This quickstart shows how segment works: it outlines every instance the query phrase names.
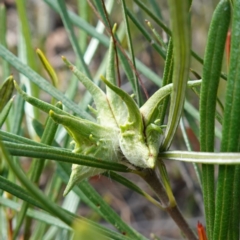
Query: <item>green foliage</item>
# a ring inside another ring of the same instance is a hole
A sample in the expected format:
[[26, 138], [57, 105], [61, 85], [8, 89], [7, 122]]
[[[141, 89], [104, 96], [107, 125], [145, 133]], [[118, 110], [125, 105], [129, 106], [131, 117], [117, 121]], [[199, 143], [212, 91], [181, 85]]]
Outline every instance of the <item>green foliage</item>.
[[[214, 141], [215, 135], [214, 131], [216, 110], [217, 92], [220, 78], [224, 48], [226, 38], [230, 20], [231, 8], [229, 1], [220, 1], [213, 15], [208, 35], [208, 43], [205, 52], [203, 70], [203, 75], [202, 77], [203, 81], [201, 89], [200, 114], [200, 137], [201, 151], [212, 152], [214, 151]], [[203, 181], [203, 189], [204, 205], [206, 214], [207, 230], [209, 238], [212, 240], [214, 224], [215, 205], [214, 194], [215, 194], [214, 165], [202, 165]]]
[[[59, 14], [77, 60], [72, 64], [66, 57], [62, 57], [64, 64], [61, 68], [55, 68], [39, 48], [34, 55], [33, 45], [45, 46], [45, 38], [32, 41], [35, 29], [31, 29], [28, 1], [16, 1], [16, 6], [20, 27], [17, 57], [8, 49], [6, 40], [7, 28], [7, 12], [4, 4], [0, 4], [0, 55], [1, 59], [0, 74], [1, 79], [0, 96], [0, 220], [0, 238], [17, 239], [21, 237], [25, 239], [115, 239], [147, 239], [146, 232], [140, 233], [122, 219], [119, 215], [92, 186], [88, 180], [95, 175], [103, 175], [121, 184], [131, 191], [136, 193], [162, 211], [166, 211], [175, 222], [186, 239], [196, 239], [197, 230], [185, 220], [185, 214], [180, 211], [171, 186], [172, 171], [165, 167], [164, 159], [185, 162], [193, 165], [200, 183], [192, 183], [202, 188], [207, 232], [208, 239], [239, 239], [239, 210], [240, 190], [239, 185], [240, 155], [239, 151], [240, 135], [239, 121], [240, 117], [240, 52], [240, 1], [220, 0], [213, 13], [208, 34], [204, 60], [191, 49], [191, 17], [195, 14], [193, 1], [168, 0], [170, 29], [165, 22], [163, 12], [166, 7], [155, 0], [147, 1], [145, 5], [142, 1], [100, 1], [80, 0], [77, 6], [78, 15], [69, 10], [64, 0], [45, 0], [43, 4]], [[164, 61], [163, 76], [145, 65], [142, 60], [138, 60], [139, 52], [144, 51], [136, 36], [136, 32], [145, 38], [151, 47], [160, 67]], [[104, 227], [100, 221], [78, 215], [79, 202], [84, 202], [93, 212], [113, 226], [114, 230]], [[230, 63], [227, 74], [223, 73], [224, 66], [223, 59], [229, 24], [231, 28], [231, 37]], [[100, 53], [104, 57], [95, 76], [90, 62], [93, 55]], [[132, 180], [129, 173], [136, 175], [146, 182], [152, 190], [151, 194], [145, 191]], [[146, 77], [159, 88], [149, 98], [142, 81]], [[220, 78], [227, 80], [224, 107], [219, 98], [218, 93]], [[194, 133], [199, 140], [201, 151], [194, 153], [189, 131]], [[178, 131], [179, 121], [188, 151], [183, 151]], [[123, 90], [120, 85], [122, 76], [127, 76], [131, 89]], [[78, 84], [77, 79], [86, 88], [87, 92], [81, 95], [76, 90]], [[62, 81], [66, 81], [72, 73], [73, 77], [66, 85], [65, 93], [60, 92]], [[85, 21], [93, 22], [101, 20], [104, 24], [101, 30]], [[23, 167], [24, 157], [30, 159], [29, 171]], [[204, 229], [198, 224], [199, 239], [204, 239]], [[195, 59], [203, 66], [203, 70], [195, 69], [195, 63], [190, 59]], [[115, 23], [115, 12], [123, 20], [118, 27]], [[48, 181], [43, 187], [39, 180], [47, 175]], [[42, 77], [43, 70], [47, 72], [51, 84]], [[200, 109], [192, 105], [200, 97]], [[48, 93], [51, 97], [50, 104], [42, 93]], [[216, 165], [220, 165], [215, 179], [214, 170]], [[15, 85], [17, 97], [12, 97]], [[216, 143], [216, 137], [221, 143], [221, 149]], [[38, 55], [42, 65], [36, 64]], [[172, 152], [169, 147], [180, 148]], [[101, 45], [108, 48], [106, 54]], [[113, 14], [107, 11], [113, 7]], [[188, 201], [185, 196], [181, 195], [184, 201]], [[184, 123], [183, 119], [188, 120], [188, 125]], [[121, 6], [122, 12], [116, 11]], [[202, 164], [201, 170], [197, 164]], [[103, 33], [104, 29], [109, 36]]]

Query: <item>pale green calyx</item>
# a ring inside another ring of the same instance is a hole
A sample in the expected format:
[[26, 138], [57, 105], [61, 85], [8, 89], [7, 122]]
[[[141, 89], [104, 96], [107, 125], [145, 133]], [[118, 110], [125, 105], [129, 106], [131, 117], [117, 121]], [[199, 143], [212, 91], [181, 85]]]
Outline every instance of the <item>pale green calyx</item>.
[[[90, 110], [96, 115], [97, 119], [96, 123], [83, 119], [65, 114], [60, 114], [53, 111], [49, 112], [50, 116], [58, 123], [63, 125], [73, 139], [75, 144], [74, 152], [92, 156], [103, 160], [107, 160], [117, 162], [122, 160], [126, 160], [131, 164], [137, 167], [144, 168], [154, 168], [156, 163], [157, 158], [160, 145], [160, 138], [163, 132], [158, 120], [159, 112], [159, 107], [162, 101], [172, 90], [171, 84], [164, 87], [158, 90], [140, 109], [130, 95], [116, 86], [114, 70], [114, 58], [113, 41], [111, 41], [109, 52], [109, 58], [106, 78], [102, 76], [100, 77], [106, 86], [106, 94], [96, 85], [82, 73], [63, 56], [63, 59], [66, 64], [83, 84], [92, 95], [95, 103], [96, 109], [90, 107]], [[66, 195], [77, 182], [105, 171], [106, 170], [94, 168], [73, 164], [72, 171], [69, 182], [65, 190], [64, 195]], [[195, 83], [189, 83], [190, 86], [200, 85], [200, 82], [193, 81]]]
[[[48, 112], [53, 119], [58, 123], [63, 125], [73, 139], [75, 144], [74, 152], [95, 157], [101, 159], [113, 161], [117, 161], [119, 158], [119, 152], [118, 141], [115, 136], [118, 134], [117, 129], [110, 127], [105, 127], [100, 125], [84, 119], [57, 114], [52, 111]], [[69, 182], [64, 192], [64, 196], [69, 192], [76, 183], [84, 179], [104, 172], [104, 169], [94, 168], [73, 164], [72, 167], [72, 171]]]

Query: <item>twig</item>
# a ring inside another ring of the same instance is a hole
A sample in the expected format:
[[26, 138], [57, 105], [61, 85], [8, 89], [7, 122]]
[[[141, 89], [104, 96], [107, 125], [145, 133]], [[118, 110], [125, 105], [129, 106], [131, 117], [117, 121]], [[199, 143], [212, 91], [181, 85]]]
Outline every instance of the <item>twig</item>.
[[148, 169], [144, 169], [143, 171], [144, 173], [142, 177], [149, 185], [153, 190], [161, 202], [163, 206], [166, 206], [166, 210], [171, 217], [181, 230], [188, 240], [197, 240], [196, 236], [184, 218], [179, 209], [177, 205], [173, 207], [170, 207], [168, 197], [164, 188], [155, 171], [156, 170]]

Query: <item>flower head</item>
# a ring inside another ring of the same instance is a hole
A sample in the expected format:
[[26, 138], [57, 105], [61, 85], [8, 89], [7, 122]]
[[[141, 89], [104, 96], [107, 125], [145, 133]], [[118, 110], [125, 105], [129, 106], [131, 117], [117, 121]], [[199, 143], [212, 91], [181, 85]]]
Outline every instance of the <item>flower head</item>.
[[[96, 85], [64, 57], [63, 60], [69, 68], [78, 78], [91, 94], [95, 103], [96, 109], [90, 108], [96, 115], [96, 122], [92, 122], [88, 120], [63, 114], [63, 115], [50, 111], [50, 116], [58, 123], [63, 125], [73, 139], [75, 144], [74, 152], [83, 154], [109, 161], [118, 162], [124, 159], [134, 166], [141, 168], [154, 168], [156, 162], [161, 141], [162, 128], [159, 124], [159, 107], [161, 102], [172, 90], [172, 83], [159, 89], [140, 109], [130, 96], [120, 88], [116, 86], [114, 70], [114, 58], [113, 41], [111, 40], [106, 78], [101, 75], [101, 80], [106, 84], [106, 93]], [[65, 196], [77, 182], [105, 171], [104, 169], [95, 169], [90, 167], [73, 164], [71, 176], [64, 194]]]

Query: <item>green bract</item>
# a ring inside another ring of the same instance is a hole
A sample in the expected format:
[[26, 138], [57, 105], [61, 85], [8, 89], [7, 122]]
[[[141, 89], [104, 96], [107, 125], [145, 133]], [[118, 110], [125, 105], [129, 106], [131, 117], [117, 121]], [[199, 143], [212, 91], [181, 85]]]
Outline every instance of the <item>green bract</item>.
[[[141, 168], [154, 168], [157, 158], [161, 141], [162, 128], [159, 124], [160, 105], [162, 100], [171, 93], [173, 85], [170, 84], [161, 88], [140, 108], [130, 96], [116, 85], [114, 67], [114, 58], [113, 41], [111, 40], [106, 78], [101, 76], [102, 81], [106, 84], [106, 94], [86, 76], [82, 73], [63, 56], [63, 60], [92, 95], [95, 103], [96, 109], [89, 107], [92, 112], [96, 115], [96, 122], [91, 121], [73, 116], [48, 104], [36, 99], [27, 97], [25, 93], [15, 84], [16, 88], [25, 99], [34, 105], [49, 113], [50, 117], [56, 122], [63, 125], [73, 139], [75, 146], [73, 152], [82, 154], [105, 160], [116, 162], [123, 161], [128, 161], [131, 165]], [[76, 183], [84, 179], [104, 172], [106, 170], [103, 169], [73, 164], [70, 179], [64, 193], [65, 196]], [[202, 81], [192, 81], [187, 84], [191, 87], [199, 85]]]

